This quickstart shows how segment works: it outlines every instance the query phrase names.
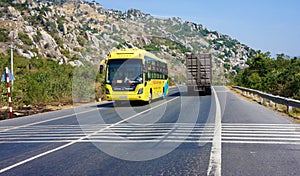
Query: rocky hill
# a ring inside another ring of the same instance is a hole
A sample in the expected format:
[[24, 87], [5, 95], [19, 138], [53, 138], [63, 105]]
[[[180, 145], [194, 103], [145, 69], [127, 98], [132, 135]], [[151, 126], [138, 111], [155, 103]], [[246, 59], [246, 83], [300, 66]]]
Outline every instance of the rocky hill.
[[232, 38], [215, 31], [211, 31], [200, 24], [184, 21], [179, 18], [167, 18], [163, 19], [154, 17], [135, 9], [131, 9], [125, 12], [110, 10], [95, 2], [90, 2], [81, 0], [65, 1], [19, 0], [5, 0], [0, 2], [0, 56], [9, 55], [9, 47], [12, 42], [18, 55], [28, 59], [35, 58], [50, 58], [57, 61], [60, 64], [68, 64], [74, 66], [84, 65], [85, 61], [97, 64], [107, 56], [108, 52], [114, 49], [124, 47], [135, 47], [144, 48], [153, 52], [157, 55], [166, 59], [170, 64], [170, 75], [179, 81], [184, 78], [184, 57], [186, 52], [212, 53], [214, 57], [214, 73], [215, 81], [219, 81], [229, 74], [233, 74], [240, 68], [244, 67], [248, 58], [256, 54], [256, 51]]

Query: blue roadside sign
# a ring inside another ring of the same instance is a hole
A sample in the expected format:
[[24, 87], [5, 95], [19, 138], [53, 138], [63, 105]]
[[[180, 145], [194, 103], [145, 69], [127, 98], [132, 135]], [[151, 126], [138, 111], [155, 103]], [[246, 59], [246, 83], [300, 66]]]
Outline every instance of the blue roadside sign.
[[[9, 79], [10, 81], [14, 81], [16, 79], [14, 77], [8, 69]], [[4, 73], [2, 77], [1, 82], [5, 82], [6, 80], [6, 73], [4, 69]]]

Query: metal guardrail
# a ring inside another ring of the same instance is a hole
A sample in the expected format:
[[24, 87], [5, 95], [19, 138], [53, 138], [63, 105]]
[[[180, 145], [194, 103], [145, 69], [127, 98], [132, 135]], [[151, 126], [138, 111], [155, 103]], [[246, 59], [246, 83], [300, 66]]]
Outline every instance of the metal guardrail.
[[247, 88], [236, 86], [231, 86], [235, 89], [242, 91], [243, 95], [251, 97], [255, 100], [257, 96], [258, 97], [261, 104], [266, 105], [272, 106], [274, 103], [276, 109], [279, 109], [279, 104], [284, 105], [287, 107], [287, 111], [288, 113], [292, 111], [293, 109], [293, 107], [298, 108], [300, 108], [300, 101], [298, 100], [288, 98], [277, 96], [270, 94], [265, 93], [257, 90]]

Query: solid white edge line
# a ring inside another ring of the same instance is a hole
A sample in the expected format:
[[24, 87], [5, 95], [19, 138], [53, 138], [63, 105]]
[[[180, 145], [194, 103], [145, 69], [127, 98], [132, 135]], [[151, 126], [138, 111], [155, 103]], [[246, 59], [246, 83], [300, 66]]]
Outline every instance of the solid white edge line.
[[214, 136], [213, 140], [212, 145], [210, 156], [209, 166], [207, 171], [207, 175], [209, 176], [213, 175], [217, 176], [221, 176], [221, 152], [222, 142], [221, 137], [222, 132], [221, 121], [221, 109], [219, 100], [217, 96], [217, 94], [214, 88], [212, 86], [212, 90], [215, 98], [216, 107], [215, 122], [215, 127]]
[[71, 142], [61, 146], [45, 152], [29, 158], [12, 165], [11, 165], [0, 170], [0, 174], [7, 171], [12, 169], [16, 167], [34, 160], [46, 155], [50, 154], [57, 151], [65, 148], [81, 141], [88, 138], [93, 135], [110, 128], [127, 121], [139, 115], [149, 111], [153, 109], [155, 109], [162, 105], [166, 104], [179, 98], [180, 97], [177, 97], [151, 108], [134, 115], [118, 122], [114, 124], [112, 124], [104, 128], [93, 133], [80, 138]]

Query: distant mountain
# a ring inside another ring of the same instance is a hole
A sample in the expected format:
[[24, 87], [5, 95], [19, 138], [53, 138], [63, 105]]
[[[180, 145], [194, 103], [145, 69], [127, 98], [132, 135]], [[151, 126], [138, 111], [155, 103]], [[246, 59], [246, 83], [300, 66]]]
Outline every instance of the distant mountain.
[[111, 50], [122, 47], [135, 47], [144, 48], [153, 52], [159, 56], [165, 58], [170, 64], [170, 75], [178, 80], [184, 79], [184, 57], [186, 52], [212, 53], [214, 57], [214, 73], [215, 81], [220, 81], [229, 74], [234, 74], [237, 70], [246, 66], [245, 64], [248, 58], [256, 54], [256, 51], [249, 47], [228, 36], [215, 31], [211, 31], [200, 24], [184, 21], [178, 18], [159, 19], [135, 9], [131, 9], [125, 12], [106, 9], [96, 2], [92, 2], [75, 0], [71, 1], [63, 0], [42, 1], [42, 0], [5, 0], [0, 2], [0, 54], [8, 56], [10, 43], [13, 42], [18, 55], [29, 59], [36, 57], [41, 58], [50, 58], [57, 61], [61, 64], [69, 64], [73, 66], [83, 65], [87, 61], [95, 64], [99, 64], [100, 60], [104, 59]]

